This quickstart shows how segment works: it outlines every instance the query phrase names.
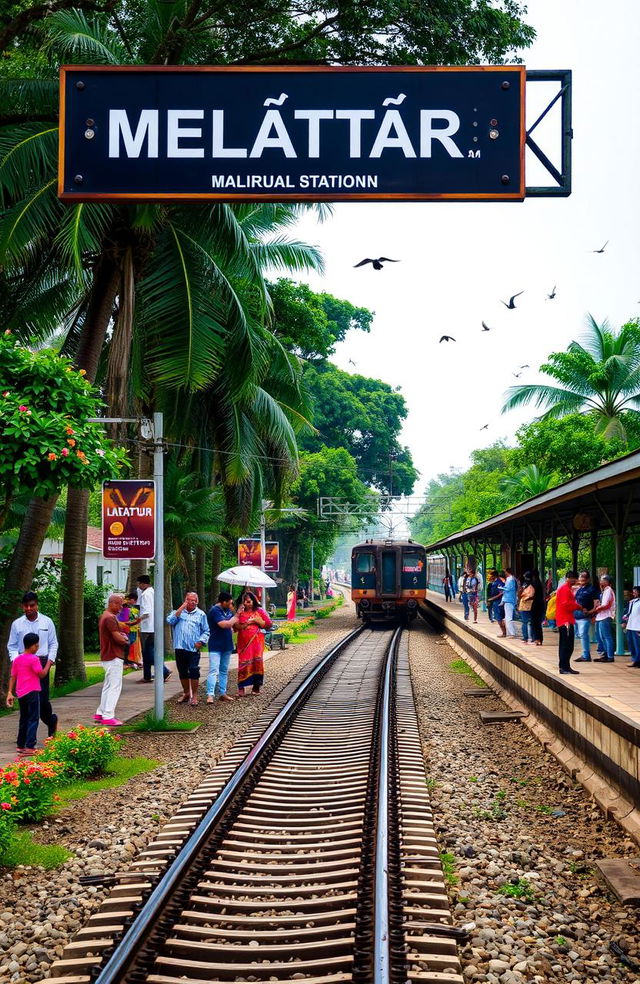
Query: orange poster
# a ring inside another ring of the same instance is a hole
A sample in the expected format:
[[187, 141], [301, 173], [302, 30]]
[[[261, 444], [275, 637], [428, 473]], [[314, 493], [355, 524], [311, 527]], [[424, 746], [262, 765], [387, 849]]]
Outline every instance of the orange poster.
[[102, 507], [102, 551], [105, 558], [138, 559], [152, 559], [155, 555], [155, 482], [148, 480], [111, 480], [103, 482]]

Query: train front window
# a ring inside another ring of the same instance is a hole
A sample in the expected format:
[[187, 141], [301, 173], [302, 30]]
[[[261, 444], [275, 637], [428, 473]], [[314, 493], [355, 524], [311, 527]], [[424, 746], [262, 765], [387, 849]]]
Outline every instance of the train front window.
[[424, 570], [424, 559], [421, 553], [414, 551], [405, 551], [403, 555], [403, 564], [402, 569], [403, 573], [418, 573]]
[[369, 553], [361, 553], [356, 556], [355, 566], [357, 573], [361, 574], [374, 572], [375, 570], [374, 555]]

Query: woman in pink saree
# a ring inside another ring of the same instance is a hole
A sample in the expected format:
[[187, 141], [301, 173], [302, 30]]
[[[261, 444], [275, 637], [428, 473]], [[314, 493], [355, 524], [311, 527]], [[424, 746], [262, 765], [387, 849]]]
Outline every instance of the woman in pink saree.
[[271, 628], [270, 616], [261, 608], [255, 594], [246, 590], [237, 611], [238, 696], [245, 696], [245, 687], [251, 687], [251, 694], [258, 694], [263, 683], [264, 675], [264, 633], [260, 630]]

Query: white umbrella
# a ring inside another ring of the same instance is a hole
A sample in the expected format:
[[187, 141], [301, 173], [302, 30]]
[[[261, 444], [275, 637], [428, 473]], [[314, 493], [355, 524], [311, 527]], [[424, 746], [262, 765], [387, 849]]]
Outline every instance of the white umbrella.
[[248, 587], [277, 587], [276, 582], [259, 568], [251, 565], [240, 565], [225, 570], [217, 576], [218, 580], [228, 584], [237, 585]]

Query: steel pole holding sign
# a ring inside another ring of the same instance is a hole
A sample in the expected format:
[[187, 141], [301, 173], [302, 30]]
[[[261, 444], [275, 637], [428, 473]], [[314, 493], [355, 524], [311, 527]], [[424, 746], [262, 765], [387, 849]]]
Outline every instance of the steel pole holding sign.
[[112, 67], [68, 66], [61, 68], [59, 196], [67, 201], [180, 199], [332, 201], [349, 200], [520, 200], [524, 199], [525, 97], [526, 70], [523, 66], [399, 67], [254, 66], [244, 67], [138, 66]]

